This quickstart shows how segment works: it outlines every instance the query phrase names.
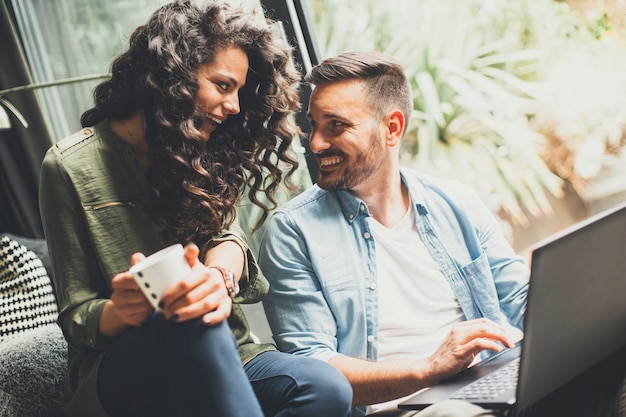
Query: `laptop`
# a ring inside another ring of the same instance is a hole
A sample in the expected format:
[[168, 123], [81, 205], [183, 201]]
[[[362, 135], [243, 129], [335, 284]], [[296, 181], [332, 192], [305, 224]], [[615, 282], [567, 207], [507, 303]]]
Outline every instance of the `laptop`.
[[[521, 411], [557, 390], [571, 380], [611, 356], [626, 354], [626, 204], [596, 215], [540, 242], [532, 248], [530, 281], [524, 325], [524, 339], [511, 349], [507, 349], [439, 384], [419, 391], [399, 404], [398, 408], [420, 410], [443, 399], [460, 398], [459, 394], [469, 394], [463, 400], [477, 404], [485, 408]], [[500, 392], [489, 398], [482, 391], [499, 373], [507, 373], [513, 381], [492, 383]]]

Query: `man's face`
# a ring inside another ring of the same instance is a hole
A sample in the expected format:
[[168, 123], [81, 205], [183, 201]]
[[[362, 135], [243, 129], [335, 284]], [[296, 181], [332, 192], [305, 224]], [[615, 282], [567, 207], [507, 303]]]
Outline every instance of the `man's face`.
[[311, 124], [310, 146], [317, 159], [319, 167], [319, 175], [317, 183], [320, 187], [328, 190], [339, 189], [351, 190], [360, 185], [383, 165], [385, 148], [382, 126], [382, 121], [373, 114], [373, 110], [368, 106], [363, 89], [365, 84], [354, 79], [315, 86], [311, 95], [307, 117]]

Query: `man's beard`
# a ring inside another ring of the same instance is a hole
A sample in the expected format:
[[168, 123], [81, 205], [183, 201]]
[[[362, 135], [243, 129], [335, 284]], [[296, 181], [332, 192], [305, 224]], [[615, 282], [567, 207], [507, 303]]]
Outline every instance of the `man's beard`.
[[[354, 163], [350, 164], [347, 168], [343, 168], [341, 172], [334, 172], [329, 175], [339, 175], [339, 178], [326, 178], [321, 170], [317, 182], [318, 187], [328, 190], [349, 190], [354, 188], [364, 181], [383, 164], [383, 156], [384, 149], [382, 145], [380, 136], [373, 132], [369, 140], [367, 148], [363, 151], [356, 155]], [[340, 157], [345, 155], [339, 153]]]

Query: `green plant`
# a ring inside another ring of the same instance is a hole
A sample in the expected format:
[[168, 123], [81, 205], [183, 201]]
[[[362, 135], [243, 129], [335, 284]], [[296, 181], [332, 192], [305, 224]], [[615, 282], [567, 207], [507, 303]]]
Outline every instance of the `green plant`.
[[517, 15], [518, 27], [514, 30], [502, 20], [510, 17], [506, 10], [517, 1], [445, 0], [425, 0], [394, 3], [394, 10], [403, 12], [393, 14], [379, 1], [362, 1], [360, 7], [368, 15], [357, 17], [352, 7], [349, 19], [354, 25], [340, 25], [349, 18], [340, 16], [342, 9], [338, 0], [316, 0], [315, 7], [317, 11], [332, 10], [333, 14], [317, 14], [315, 20], [321, 48], [326, 56], [352, 49], [378, 49], [394, 55], [403, 65], [414, 87], [414, 114], [404, 142], [403, 163], [433, 174], [456, 177], [476, 188], [491, 202], [494, 210], [505, 214], [515, 223], [528, 224], [527, 213], [538, 215], [552, 211], [547, 194], [561, 195], [562, 180], [550, 171], [539, 155], [545, 138], [530, 127], [530, 123], [541, 89], [533, 77], [549, 49], [536, 47], [538, 35], [526, 32], [535, 17]]

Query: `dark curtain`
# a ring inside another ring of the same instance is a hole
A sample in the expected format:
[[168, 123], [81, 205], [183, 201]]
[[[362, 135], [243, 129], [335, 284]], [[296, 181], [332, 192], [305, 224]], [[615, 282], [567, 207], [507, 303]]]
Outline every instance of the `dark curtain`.
[[37, 183], [29, 164], [25, 157], [25, 150], [20, 143], [20, 139], [12, 130], [0, 131], [0, 232], [10, 233], [33, 238], [43, 238], [42, 227], [38, 210]]
[[[43, 233], [38, 208], [38, 182], [39, 168], [45, 152], [52, 143], [42, 114], [33, 91], [23, 91], [7, 94], [3, 97], [12, 103], [26, 118], [29, 124], [26, 128], [10, 113], [12, 125], [10, 129], [0, 131], [0, 233], [10, 233], [31, 238], [43, 238]], [[15, 28], [11, 10], [3, 0], [0, 4], [0, 90], [31, 84], [32, 82], [19, 37]]]

